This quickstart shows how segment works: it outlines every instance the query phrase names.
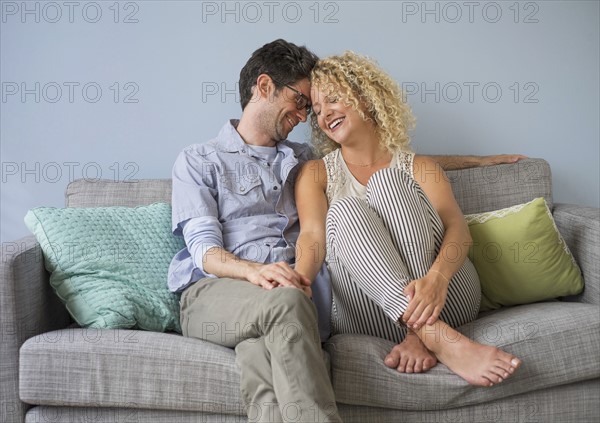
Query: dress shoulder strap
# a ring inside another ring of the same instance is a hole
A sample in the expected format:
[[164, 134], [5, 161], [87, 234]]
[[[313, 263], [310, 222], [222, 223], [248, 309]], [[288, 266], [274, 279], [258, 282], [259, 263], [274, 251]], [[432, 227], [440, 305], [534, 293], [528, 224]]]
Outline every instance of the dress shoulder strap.
[[331, 204], [337, 193], [346, 182], [346, 175], [339, 163], [340, 149], [336, 149], [323, 157], [327, 174], [327, 184], [326, 193], [329, 203]]
[[414, 169], [413, 165], [414, 159], [415, 154], [413, 152], [403, 151], [399, 151], [397, 154], [397, 167], [407, 173], [410, 177], [414, 179]]

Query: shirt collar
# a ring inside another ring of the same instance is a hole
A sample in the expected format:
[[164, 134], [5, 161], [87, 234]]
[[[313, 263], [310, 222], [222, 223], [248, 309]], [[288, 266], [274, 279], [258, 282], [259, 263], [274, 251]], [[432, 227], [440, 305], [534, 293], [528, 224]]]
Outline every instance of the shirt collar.
[[246, 144], [241, 137], [236, 128], [239, 123], [239, 119], [231, 119], [222, 127], [218, 135], [218, 141], [215, 146], [220, 150], [226, 152], [232, 152], [230, 153], [239, 152], [237, 153], [245, 152], [245, 148]]
[[[246, 144], [236, 129], [239, 123], [239, 119], [230, 119], [221, 129], [217, 137], [216, 148], [224, 152], [247, 154]], [[293, 143], [285, 140], [278, 143], [279, 151], [283, 151], [286, 157], [292, 155], [295, 159], [297, 156], [296, 148], [292, 148]]]

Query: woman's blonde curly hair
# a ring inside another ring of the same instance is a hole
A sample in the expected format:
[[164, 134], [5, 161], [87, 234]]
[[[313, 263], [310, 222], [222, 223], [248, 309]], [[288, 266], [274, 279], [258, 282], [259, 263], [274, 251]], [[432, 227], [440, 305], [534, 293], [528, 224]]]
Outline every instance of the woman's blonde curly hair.
[[[353, 107], [365, 121], [371, 119], [374, 123], [382, 144], [391, 152], [395, 152], [399, 150], [410, 151], [410, 138], [408, 133], [414, 126], [415, 121], [410, 108], [403, 98], [403, 94], [398, 84], [372, 60], [350, 51], [338, 56], [333, 56], [319, 60], [311, 73], [311, 83], [313, 87], [317, 87], [327, 95], [337, 97], [338, 101], [343, 101], [349, 106]], [[316, 114], [312, 112], [311, 117], [312, 138], [311, 143], [317, 155], [322, 156], [341, 147], [324, 134], [319, 127]]]

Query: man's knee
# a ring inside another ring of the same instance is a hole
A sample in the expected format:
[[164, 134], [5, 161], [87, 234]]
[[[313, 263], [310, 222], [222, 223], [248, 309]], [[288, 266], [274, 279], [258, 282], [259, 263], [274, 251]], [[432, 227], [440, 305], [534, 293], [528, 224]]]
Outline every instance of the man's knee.
[[269, 302], [265, 309], [265, 319], [263, 322], [262, 333], [267, 343], [276, 339], [282, 339], [293, 344], [307, 336], [314, 338], [317, 342], [319, 337], [317, 326], [317, 313], [316, 308], [310, 299], [300, 290], [295, 288], [279, 287], [270, 291]]
[[298, 320], [303, 321], [316, 319], [316, 308], [308, 296], [299, 289], [288, 287], [280, 287], [274, 289], [269, 292], [269, 300], [267, 305], [265, 305], [266, 311], [275, 321], [294, 321]]
[[274, 306], [278, 305], [287, 309], [291, 310], [299, 307], [303, 309], [312, 305], [310, 298], [301, 290], [293, 287], [280, 287], [269, 291], [270, 303]]

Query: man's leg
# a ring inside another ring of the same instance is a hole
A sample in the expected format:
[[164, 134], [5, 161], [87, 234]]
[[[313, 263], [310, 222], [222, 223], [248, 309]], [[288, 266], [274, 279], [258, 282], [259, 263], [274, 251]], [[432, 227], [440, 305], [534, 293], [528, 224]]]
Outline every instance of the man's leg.
[[270, 354], [265, 345], [264, 338], [253, 338], [241, 342], [235, 347], [236, 355], [236, 362], [241, 371], [241, 390], [250, 423], [269, 422], [284, 422], [281, 414], [273, 388]]
[[[282, 287], [266, 290], [241, 280], [208, 278], [199, 281], [186, 290], [182, 296], [181, 313], [183, 335], [205, 340], [229, 347], [235, 347], [242, 341], [250, 342], [261, 338], [269, 355], [273, 386], [283, 421], [314, 422], [340, 422], [331, 384], [322, 354], [317, 327], [316, 310], [309, 298], [298, 289]], [[252, 377], [249, 373], [243, 381], [242, 391], [252, 389]], [[264, 379], [268, 371], [262, 370], [257, 377]]]

